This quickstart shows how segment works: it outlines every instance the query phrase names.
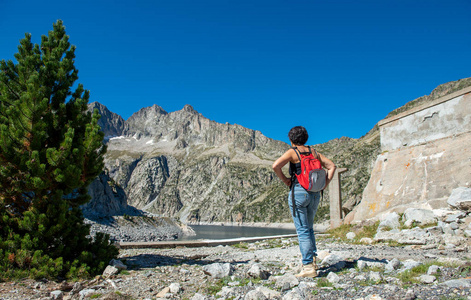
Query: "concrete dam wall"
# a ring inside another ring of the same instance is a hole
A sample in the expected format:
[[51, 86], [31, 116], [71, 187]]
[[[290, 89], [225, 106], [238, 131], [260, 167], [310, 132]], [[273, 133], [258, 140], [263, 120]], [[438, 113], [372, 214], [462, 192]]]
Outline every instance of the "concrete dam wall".
[[376, 160], [369, 182], [363, 193], [362, 201], [345, 219], [346, 223], [377, 217], [384, 213], [394, 211], [400, 213], [410, 207], [434, 209], [447, 207], [447, 200], [454, 188], [461, 187], [470, 187], [471, 183], [471, 86], [446, 96], [379, 122], [382, 152]]

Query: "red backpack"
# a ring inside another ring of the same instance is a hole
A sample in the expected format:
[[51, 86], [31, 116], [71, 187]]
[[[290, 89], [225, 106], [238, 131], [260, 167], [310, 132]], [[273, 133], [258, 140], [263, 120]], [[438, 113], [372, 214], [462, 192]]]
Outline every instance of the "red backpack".
[[305, 190], [312, 192], [316, 192], [321, 191], [325, 188], [326, 180], [326, 173], [321, 164], [318, 153], [314, 149], [315, 158], [310, 148], [308, 145], [309, 153], [308, 155], [301, 154], [297, 148], [293, 146], [293, 149], [296, 153], [300, 161], [301, 165], [301, 174], [295, 174], [298, 181]]

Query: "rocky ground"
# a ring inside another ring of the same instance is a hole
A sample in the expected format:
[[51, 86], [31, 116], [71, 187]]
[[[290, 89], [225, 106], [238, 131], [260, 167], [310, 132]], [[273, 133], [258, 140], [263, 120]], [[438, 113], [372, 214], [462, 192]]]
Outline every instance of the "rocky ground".
[[[297, 279], [294, 275], [299, 272], [301, 258], [296, 238], [283, 238], [251, 243], [241, 243], [230, 246], [191, 248], [184, 247], [167, 249], [120, 249], [118, 260], [113, 260], [100, 277], [80, 282], [63, 282], [26, 280], [0, 283], [0, 300], [21, 299], [189, 299], [193, 300], [212, 299], [359, 299], [368, 300], [391, 299], [452, 299], [471, 300], [471, 208], [466, 210], [452, 209], [445, 210], [407, 209], [404, 214], [390, 213], [382, 216], [380, 221], [341, 226], [325, 235], [318, 235], [318, 277]], [[136, 235], [136, 230], [156, 235], [156, 240], [160, 239], [159, 230], [166, 235], [173, 231], [174, 224], [168, 223], [155, 223], [157, 219], [145, 217], [134, 218], [126, 217], [101, 221], [94, 225], [97, 230], [115, 232], [115, 240], [125, 240]]]
[[320, 237], [318, 242], [320, 269], [318, 278], [297, 279], [294, 275], [299, 269], [300, 255], [296, 239], [281, 239], [229, 246], [167, 249], [120, 249], [119, 259], [128, 269], [117, 271], [125, 266], [115, 263], [116, 267], [109, 267], [103, 275], [89, 281], [77, 282], [25, 281], [0, 283], [0, 299], [160, 299], [298, 299], [471, 299], [471, 256], [468, 245], [458, 248], [441, 250], [427, 245], [391, 246], [382, 243], [367, 245], [345, 243], [330, 237]]

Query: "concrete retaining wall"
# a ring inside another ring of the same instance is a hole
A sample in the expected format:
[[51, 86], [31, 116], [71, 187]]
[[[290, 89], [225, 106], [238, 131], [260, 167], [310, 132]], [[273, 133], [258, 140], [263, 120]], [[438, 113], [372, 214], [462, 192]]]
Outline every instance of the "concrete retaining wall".
[[409, 207], [417, 207], [431, 209], [447, 207], [446, 201], [453, 189], [462, 186], [469, 187], [471, 183], [471, 88], [466, 88], [450, 95], [443, 97], [423, 106], [412, 109], [394, 117], [379, 122], [381, 136], [382, 154], [378, 156], [368, 184], [364, 191], [361, 203], [345, 218], [345, 222], [359, 221], [375, 217], [390, 211], [402, 212]]
[[423, 144], [436, 140], [464, 133], [471, 131], [471, 87], [470, 87], [436, 100], [423, 106], [408, 111], [388, 119], [379, 122], [381, 138], [381, 146], [383, 151], [391, 150]]

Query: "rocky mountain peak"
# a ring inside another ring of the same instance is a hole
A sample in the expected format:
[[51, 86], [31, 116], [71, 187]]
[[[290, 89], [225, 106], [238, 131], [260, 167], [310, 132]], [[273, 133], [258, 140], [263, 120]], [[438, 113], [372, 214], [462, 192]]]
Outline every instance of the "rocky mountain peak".
[[183, 107], [183, 109], [182, 110], [186, 112], [192, 113], [195, 114], [199, 114], [191, 105], [187, 104]]
[[98, 102], [93, 102], [88, 105], [88, 111], [93, 112], [96, 108], [101, 116], [98, 122], [101, 128], [105, 135], [105, 139], [108, 139], [112, 137], [119, 136], [123, 134], [123, 132], [127, 130], [127, 126], [123, 118], [117, 114], [112, 112], [105, 106]]

